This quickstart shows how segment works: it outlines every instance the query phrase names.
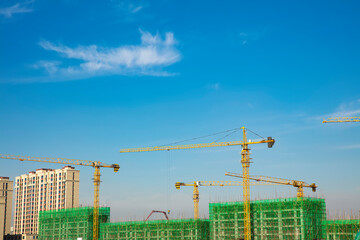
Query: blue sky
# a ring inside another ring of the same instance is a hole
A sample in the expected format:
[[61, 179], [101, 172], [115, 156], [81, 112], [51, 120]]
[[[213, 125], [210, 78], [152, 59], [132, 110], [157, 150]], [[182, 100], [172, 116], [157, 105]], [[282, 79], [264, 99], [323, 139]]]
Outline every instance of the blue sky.
[[[320, 186], [317, 193], [306, 190], [307, 195], [326, 198], [327, 207], [332, 214], [359, 212], [359, 158], [360, 148], [358, 124], [321, 124], [322, 118], [333, 116], [360, 116], [359, 58], [360, 54], [360, 3], [356, 1], [228, 1], [224, 4], [217, 1], [123, 1], [119, 0], [91, 1], [45, 1], [41, 0], [9, 1], [0, 2], [0, 135], [1, 153], [25, 155], [87, 159], [120, 164], [121, 170], [117, 173], [102, 169], [101, 203], [112, 206], [112, 220], [141, 219], [152, 210], [172, 210], [172, 217], [192, 217], [192, 188], [177, 190], [172, 185], [177, 181], [189, 182], [196, 180], [238, 180], [223, 176], [225, 171], [241, 172], [239, 147], [175, 151], [119, 154], [121, 148], [159, 145], [244, 126], [265, 137], [272, 136], [277, 142], [272, 150], [259, 145], [251, 147], [253, 162], [249, 174], [263, 175], [314, 182]], [[224, 189], [202, 187], [200, 191], [200, 215], [206, 217], [208, 201], [242, 200], [242, 189], [237, 187]], [[41, 167], [58, 167], [55, 165], [2, 160], [0, 175], [13, 177]], [[252, 187], [253, 199], [295, 196], [296, 190], [289, 187]], [[92, 204], [92, 169], [83, 167], [81, 171], [80, 203]], [[237, 133], [224, 140], [238, 140], [242, 134]], [[204, 138], [200, 142], [213, 142], [216, 138]], [[258, 138], [250, 133], [249, 138]]]

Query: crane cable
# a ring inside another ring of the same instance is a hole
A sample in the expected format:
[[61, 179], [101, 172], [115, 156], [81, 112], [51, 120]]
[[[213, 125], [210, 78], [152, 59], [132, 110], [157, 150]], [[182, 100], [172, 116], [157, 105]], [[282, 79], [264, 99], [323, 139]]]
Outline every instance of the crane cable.
[[[170, 143], [166, 144], [158, 145], [161, 147], [163, 146], [176, 145], [180, 143], [186, 142], [203, 138], [214, 136], [226, 133], [229, 133], [222, 137], [221, 137], [214, 141], [212, 142], [217, 142], [237, 132], [243, 128], [233, 128], [235, 129], [230, 129], [225, 131], [219, 132], [214, 133], [198, 137], [187, 139]], [[247, 128], [246, 129], [246, 130], [261, 138], [261, 139], [265, 139], [264, 137]]]
[[231, 132], [231, 134], [239, 130], [241, 130], [241, 128], [233, 128], [235, 129], [231, 129], [224, 131], [215, 133], [203, 136], [193, 138], [179, 141], [174, 142], [166, 144], [160, 145], [161, 148], [163, 146], [174, 145], [185, 142], [199, 139], [203, 138], [217, 135], [225, 133]]
[[[217, 142], [241, 130], [243, 128], [233, 128], [235, 129], [230, 129], [225, 131], [219, 132], [214, 133], [202, 136], [184, 140], [179, 141], [161, 145], [160, 146], [176, 145], [177, 144], [185, 142], [199, 139], [218, 135], [222, 134], [227, 133], [225, 136], [221, 137], [213, 142]], [[170, 188], [171, 168], [172, 168], [171, 163], [172, 163], [171, 159], [171, 155], [167, 155], [166, 160], [166, 172], [167, 189], [166, 198], [166, 203], [168, 211], [168, 215], [170, 213], [171, 203]], [[266, 139], [253, 131], [247, 128], [245, 129], [262, 139]], [[171, 154], [168, 150], [168, 154]]]
[[220, 140], [225, 138], [231, 135], [240, 130], [242, 129], [240, 128], [241, 129], [236, 129], [223, 137], [220, 138], [214, 141], [215, 142], [221, 141]]
[[265, 139], [265, 138], [256, 133], [251, 130], [247, 128], [245, 129], [257, 136], [261, 138], [261, 139]]

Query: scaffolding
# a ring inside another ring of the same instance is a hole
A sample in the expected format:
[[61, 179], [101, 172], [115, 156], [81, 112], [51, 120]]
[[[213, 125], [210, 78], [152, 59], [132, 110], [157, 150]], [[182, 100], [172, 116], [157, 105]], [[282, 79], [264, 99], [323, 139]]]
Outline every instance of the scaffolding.
[[[85, 207], [81, 208], [74, 208], [57, 210], [43, 211], [39, 212], [39, 229], [38, 240], [72, 240], [80, 238], [83, 240], [92, 240], [93, 234], [93, 207]], [[103, 207], [99, 209], [99, 223], [105, 223], [109, 222], [110, 218], [110, 207]]]
[[[250, 202], [251, 218], [251, 234], [253, 240], [312, 240], [316, 239], [339, 240], [353, 240], [360, 229], [360, 219], [342, 220], [326, 220], [325, 199], [309, 198], [285, 198], [282, 199], [258, 200]], [[209, 203], [209, 219], [181, 219], [109, 223], [110, 217], [110, 208], [99, 208], [100, 240], [107, 240], [232, 240], [244, 239], [244, 209], [243, 202], [227, 202], [223, 203]], [[93, 208], [89, 207], [44, 211], [39, 212], [39, 240], [71, 240], [80, 238], [84, 240], [91, 240], [93, 236]]]
[[356, 235], [360, 230], [360, 219], [351, 219], [349, 220], [327, 220], [323, 222], [324, 232], [326, 232], [326, 239], [329, 240], [354, 240]]
[[124, 222], [100, 224], [100, 239], [103, 240], [209, 240], [209, 220], [205, 219], [179, 219], [175, 220], [165, 220], [143, 221]]
[[[326, 218], [325, 199], [309, 198], [303, 198], [299, 200], [296, 198], [286, 198], [284, 199], [258, 200], [250, 202], [251, 220], [251, 231], [252, 239], [257, 240], [303, 240], [324, 239], [325, 233], [323, 232], [322, 223]], [[209, 207], [210, 227], [210, 238], [213, 240], [244, 239], [244, 207], [243, 202], [227, 202], [225, 203], [210, 203]]]

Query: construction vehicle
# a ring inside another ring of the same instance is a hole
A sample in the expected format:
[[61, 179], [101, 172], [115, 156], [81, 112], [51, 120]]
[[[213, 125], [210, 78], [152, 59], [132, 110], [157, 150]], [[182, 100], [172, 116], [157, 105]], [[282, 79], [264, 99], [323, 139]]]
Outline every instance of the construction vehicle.
[[[266, 139], [262, 138], [261, 140], [253, 141], [248, 140], [246, 128], [242, 126], [243, 133], [243, 137], [242, 141], [221, 142], [217, 142], [198, 144], [182, 145], [164, 146], [160, 146], [140, 148], [135, 148], [121, 149], [119, 153], [142, 152], [154, 151], [171, 150], [187, 149], [200, 148], [213, 147], [226, 146], [242, 146], [241, 156], [241, 160], [243, 172], [244, 176], [249, 177], [250, 155], [250, 150], [249, 145], [256, 144], [266, 143], [270, 149], [274, 145], [275, 141], [273, 138], [269, 137]], [[251, 233], [250, 210], [250, 197], [249, 178], [243, 178], [243, 190], [244, 212], [244, 230], [245, 240], [251, 240]]]
[[152, 210], [152, 211], [148, 216], [145, 221], [146, 221], [150, 218], [153, 213], [161, 213], [165, 216], [166, 220], [169, 220], [167, 213], [164, 211]]
[[[249, 176], [248, 178], [249, 180], [253, 180], [259, 182], [263, 182], [272, 183], [278, 185], [289, 185], [297, 188], [297, 197], [299, 200], [304, 197], [304, 192], [303, 187], [307, 187], [311, 188], [313, 192], [316, 192], [316, 188], [318, 187], [315, 183], [309, 184], [305, 183], [304, 181], [292, 180], [285, 179], [272, 177], [264, 176]], [[245, 178], [243, 175], [235, 173], [226, 172], [225, 175], [227, 176], [231, 176], [241, 178]], [[252, 183], [251, 181], [250, 184]]]
[[[180, 189], [181, 186], [191, 186], [193, 187], [193, 191], [194, 211], [194, 219], [198, 219], [199, 217], [199, 191], [198, 187], [201, 186], [221, 186], [219, 187], [226, 186], [243, 186], [243, 182], [237, 181], [195, 181], [190, 183], [176, 182], [175, 185], [176, 189]], [[251, 182], [248, 184], [253, 185], [274, 185], [276, 184], [268, 183]]]
[[93, 182], [94, 180], [94, 191], [93, 224], [93, 240], [98, 240], [99, 238], [99, 197], [100, 175], [100, 167], [109, 168], [113, 168], [113, 172], [118, 172], [120, 166], [117, 164], [108, 165], [103, 163], [99, 161], [93, 161], [73, 159], [60, 158], [38, 157], [21, 156], [4, 154], [0, 154], [0, 158], [5, 159], [9, 159], [23, 161], [44, 162], [49, 163], [66, 164], [84, 166], [89, 166], [95, 168], [94, 177]]
[[360, 117], [331, 117], [333, 118], [328, 118], [323, 120], [322, 123], [335, 123], [352, 122], [360, 122]]

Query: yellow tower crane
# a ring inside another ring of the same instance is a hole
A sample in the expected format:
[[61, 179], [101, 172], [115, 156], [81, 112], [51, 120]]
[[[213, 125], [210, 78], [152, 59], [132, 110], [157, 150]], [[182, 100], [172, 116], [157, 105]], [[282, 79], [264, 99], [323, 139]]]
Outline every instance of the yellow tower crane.
[[[316, 188], [318, 187], [315, 183], [309, 184], [305, 183], [304, 181], [292, 180], [285, 179], [272, 177], [264, 176], [249, 176], [248, 179], [250, 180], [254, 180], [258, 182], [263, 182], [272, 183], [278, 185], [289, 185], [297, 188], [297, 198], [300, 199], [304, 197], [304, 192], [303, 188], [305, 187], [312, 188], [312, 192], [316, 192]], [[240, 174], [226, 172], [225, 175], [227, 176], [231, 176], [240, 178], [244, 178], [246, 177]], [[252, 183], [251, 181], [250, 184]]]
[[[273, 147], [275, 140], [270, 137], [269, 138], [256, 141], [248, 141], [247, 136], [246, 128], [242, 126], [243, 133], [243, 137], [242, 141], [221, 142], [217, 142], [198, 144], [183, 145], [165, 146], [157, 146], [153, 147], [137, 148], [121, 149], [120, 153], [141, 152], [156, 151], [169, 150], [184, 149], [203, 148], [210, 147], [229, 146], [233, 146], [242, 145], [241, 160], [243, 172], [244, 176], [249, 177], [250, 155], [250, 150], [249, 145], [256, 144], [267, 143], [269, 148]], [[243, 178], [243, 190], [244, 212], [244, 226], [245, 240], [251, 240], [250, 203], [250, 197], [249, 178]]]
[[[198, 219], [199, 217], [199, 191], [198, 187], [201, 186], [221, 186], [219, 187], [226, 186], [243, 186], [243, 182], [237, 181], [195, 181], [190, 183], [176, 182], [175, 185], [176, 189], [180, 189], [181, 186], [191, 186], [193, 187], [193, 191], [194, 211], [194, 219]], [[276, 185], [272, 183], [251, 182], [248, 184], [253, 185]]]
[[21, 156], [4, 154], [0, 154], [0, 159], [9, 159], [23, 161], [44, 162], [49, 163], [66, 164], [84, 166], [89, 166], [95, 168], [94, 177], [94, 196], [93, 219], [93, 240], [98, 240], [99, 238], [99, 199], [100, 173], [100, 167], [109, 168], [113, 168], [114, 172], [117, 172], [120, 168], [118, 164], [113, 164], [111, 165], [105, 164], [99, 161], [93, 161], [73, 159], [60, 158], [38, 157]]
[[333, 118], [328, 118], [323, 120], [322, 123], [334, 123], [351, 122], [360, 122], [360, 117], [331, 117]]

